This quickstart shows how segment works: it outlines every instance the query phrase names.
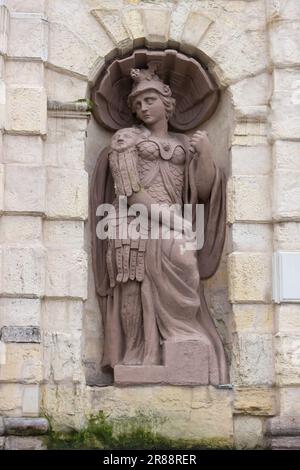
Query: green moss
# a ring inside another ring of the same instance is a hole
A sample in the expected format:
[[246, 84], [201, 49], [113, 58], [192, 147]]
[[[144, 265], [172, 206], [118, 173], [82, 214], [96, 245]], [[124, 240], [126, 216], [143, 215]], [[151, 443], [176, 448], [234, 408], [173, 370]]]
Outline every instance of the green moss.
[[181, 439], [171, 439], [163, 436], [154, 430], [158, 423], [162, 420], [153, 416], [146, 416], [141, 413], [137, 413], [134, 417], [124, 417], [110, 421], [102, 412], [98, 415], [90, 418], [87, 426], [83, 429], [79, 431], [72, 431], [67, 433], [55, 432], [51, 426], [48, 438], [48, 449], [118, 449], [122, 450], [127, 449], [189, 449], [193, 450], [200, 449], [231, 449], [232, 447], [227, 439], [207, 439], [194, 441]]

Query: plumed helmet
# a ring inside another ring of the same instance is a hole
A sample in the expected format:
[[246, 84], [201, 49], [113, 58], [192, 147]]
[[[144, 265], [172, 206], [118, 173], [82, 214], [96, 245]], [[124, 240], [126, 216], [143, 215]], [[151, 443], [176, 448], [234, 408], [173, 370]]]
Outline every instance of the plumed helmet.
[[172, 93], [170, 87], [161, 80], [156, 73], [156, 65], [150, 63], [147, 69], [141, 69], [135, 68], [131, 69], [130, 75], [134, 82], [131, 92], [128, 97], [128, 104], [131, 109], [132, 107], [132, 103], [134, 98], [143, 92], [149, 90], [154, 90], [161, 94], [162, 96], [167, 97], [171, 97]]

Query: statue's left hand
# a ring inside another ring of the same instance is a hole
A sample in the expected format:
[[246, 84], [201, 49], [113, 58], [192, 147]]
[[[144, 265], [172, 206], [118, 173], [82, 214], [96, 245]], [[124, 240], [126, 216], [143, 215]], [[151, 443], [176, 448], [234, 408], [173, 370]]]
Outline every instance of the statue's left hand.
[[205, 131], [199, 131], [199, 130], [195, 132], [190, 141], [190, 150], [194, 153], [198, 154], [198, 156], [202, 156], [204, 153], [206, 157], [211, 156], [211, 145], [209, 141], [207, 132]]

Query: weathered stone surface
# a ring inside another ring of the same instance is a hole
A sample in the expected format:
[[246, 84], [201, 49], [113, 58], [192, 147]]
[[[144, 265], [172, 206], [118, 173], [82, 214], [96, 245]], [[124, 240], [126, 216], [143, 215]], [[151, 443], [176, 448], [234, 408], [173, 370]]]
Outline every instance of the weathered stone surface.
[[70, 220], [66, 221], [54, 220], [45, 220], [43, 225], [44, 237], [44, 241], [45, 245], [55, 248], [64, 246], [70, 248], [75, 248], [82, 249], [84, 245], [84, 221], [74, 221]]
[[26, 3], [22, 0], [8, 0], [8, 2], [10, 10], [14, 11], [27, 12], [35, 12], [40, 13], [44, 12], [45, 6], [45, 0], [26, 0]]
[[[266, 35], [264, 30], [260, 30], [234, 31], [231, 36], [219, 43], [216, 51], [211, 56], [209, 49], [210, 49], [208, 42], [210, 37], [213, 33], [214, 28], [211, 27], [208, 32], [200, 42], [199, 46], [206, 54], [210, 55], [214, 61], [218, 64], [219, 70], [215, 70], [219, 74], [219, 78], [223, 84], [227, 84], [249, 76], [258, 74], [267, 69], [268, 65], [268, 57]], [[221, 30], [219, 26], [219, 35]]]
[[122, 13], [123, 17], [123, 22], [126, 29], [130, 34], [131, 38], [137, 40], [135, 39], [144, 38], [145, 36], [145, 32], [143, 22], [142, 10], [138, 9], [132, 9], [128, 10], [124, 10]]
[[32, 385], [24, 385], [22, 400], [22, 416], [39, 416], [40, 412], [40, 385], [36, 384]]
[[63, 119], [55, 118], [48, 121], [48, 129], [47, 138], [45, 146], [45, 164], [50, 166], [83, 169], [84, 167], [85, 146], [86, 132], [86, 120], [80, 119]]
[[270, 302], [271, 298], [271, 256], [264, 253], [243, 253], [237, 252], [229, 255], [228, 259], [229, 265], [229, 297], [232, 302]]
[[273, 75], [274, 87], [274, 91], [271, 102], [271, 115], [272, 137], [274, 139], [298, 139], [300, 128], [300, 120], [299, 116], [300, 108], [300, 95], [299, 90], [300, 74], [298, 69], [275, 69]]
[[246, 304], [235, 304], [232, 306], [233, 312], [233, 330], [239, 332], [272, 333], [274, 328], [274, 320], [273, 305]]
[[73, 334], [78, 335], [82, 329], [82, 315], [83, 305], [82, 301], [62, 300], [50, 300], [46, 299], [43, 305], [43, 324], [45, 332], [53, 334], [59, 333], [63, 333], [71, 335]]
[[236, 123], [234, 130], [234, 135], [232, 140], [232, 144], [238, 146], [249, 146], [268, 145], [267, 135], [268, 131], [265, 121], [259, 122], [254, 122], [248, 121], [244, 122], [242, 121]]
[[47, 42], [48, 36], [48, 22], [45, 21], [42, 16], [36, 13], [32, 14], [27, 12], [24, 14], [20, 13], [12, 15], [10, 19], [10, 26], [9, 47], [8, 52], [10, 56], [14, 57], [38, 59], [47, 60], [47, 50], [48, 46]]
[[49, 30], [49, 62], [55, 66], [72, 71], [84, 77], [87, 77], [90, 69], [98, 57], [97, 53], [86, 44], [78, 35], [74, 34], [72, 30], [60, 23], [51, 22]]
[[0, 223], [0, 238], [2, 243], [20, 243], [27, 242], [31, 244], [35, 242], [40, 242], [42, 237], [42, 221], [41, 217], [21, 216], [2, 216]]
[[0, 164], [0, 211], [3, 211], [4, 207], [4, 192], [5, 182], [4, 169], [4, 165]]
[[271, 21], [286, 20], [294, 20], [300, 16], [300, 4], [292, 0], [267, 0], [267, 9], [268, 17]]
[[[141, 415], [150, 418], [154, 423], [155, 431], [172, 438], [193, 439], [197, 440], [214, 438], [225, 439], [230, 445], [233, 437], [233, 427], [231, 407], [232, 392], [228, 390], [219, 390], [211, 386], [190, 387], [168, 386], [152, 386], [150, 387], [138, 387], [122, 388], [114, 387], [96, 388], [98, 387], [88, 388], [91, 399], [92, 412], [96, 413], [100, 410], [109, 415], [112, 420], [117, 419], [121, 426], [115, 432], [121, 431], [122, 418], [125, 422], [129, 417]], [[175, 421], [178, 426], [173, 426]]]
[[272, 385], [274, 381], [274, 362], [273, 339], [271, 334], [242, 333], [234, 335], [233, 350], [233, 366], [232, 368], [233, 380], [236, 385], [253, 386]]
[[85, 252], [81, 250], [71, 249], [66, 250], [64, 249], [48, 249], [47, 256], [46, 283], [45, 292], [47, 297], [69, 297], [86, 299], [87, 293], [87, 256]]
[[40, 323], [40, 299], [22, 299], [4, 298], [0, 298], [0, 329], [4, 326], [38, 326]]
[[271, 52], [273, 62], [277, 66], [300, 65], [300, 52], [298, 46], [300, 38], [299, 22], [295, 21], [275, 21], [270, 26], [270, 30]]
[[183, 33], [181, 39], [181, 43], [189, 45], [197, 46], [201, 40], [210, 26], [212, 24], [213, 20], [207, 16], [204, 15], [199, 12], [191, 11], [188, 16], [185, 23]]
[[234, 412], [238, 414], [264, 416], [271, 416], [277, 414], [276, 397], [276, 392], [274, 388], [263, 388], [236, 387], [234, 391]]
[[229, 222], [241, 221], [246, 222], [267, 222], [271, 220], [271, 203], [270, 186], [271, 182], [269, 176], [260, 176], [233, 176], [228, 184], [228, 218]]
[[43, 387], [42, 394], [43, 392], [42, 400], [44, 412], [51, 417], [51, 422], [54, 430], [68, 430], [73, 429], [80, 430], [86, 423], [86, 416], [91, 414], [91, 407], [89, 393], [84, 381], [82, 384], [47, 384]]
[[253, 449], [263, 448], [263, 420], [257, 417], [243, 416], [236, 416], [234, 419], [234, 429], [235, 445], [238, 450]]
[[278, 437], [270, 438], [268, 441], [268, 446], [273, 450], [300, 450], [300, 437], [298, 436], [294, 436], [292, 437]]
[[[93, 53], [96, 53], [97, 57], [104, 57], [112, 51], [115, 47], [113, 42], [110, 38], [107, 33], [91, 13], [91, 10], [87, 6], [86, 1], [75, 1], [66, 3], [59, 0], [51, 0], [47, 6], [47, 15], [48, 19], [51, 23], [64, 24], [68, 30], [74, 32], [77, 42], [79, 38], [77, 32], [80, 31], [80, 40], [85, 42], [85, 47], [89, 47]], [[108, 9], [111, 10], [115, 7], [115, 1], [112, 1]], [[79, 50], [79, 55], [85, 51]], [[98, 8], [97, 6], [93, 6], [91, 9]], [[70, 52], [69, 56], [72, 60], [72, 55]], [[67, 55], [69, 51], [64, 51]], [[66, 39], [69, 40], [68, 34]], [[64, 52], [62, 50], [62, 57]]]
[[34, 327], [8, 326], [4, 326], [1, 330], [1, 340], [5, 343], [41, 343], [41, 338], [40, 330], [38, 327]]
[[17, 165], [7, 165], [5, 175], [5, 208], [7, 211], [22, 212], [43, 212], [45, 209], [45, 170], [41, 167]]
[[280, 410], [282, 415], [289, 415], [291, 416], [300, 415], [300, 387], [294, 386], [289, 387], [279, 387]]
[[52, 168], [48, 168], [47, 173], [47, 187], [46, 202], [47, 214], [49, 218], [54, 218], [79, 219], [86, 220], [88, 213], [88, 180], [87, 175], [84, 171]]
[[233, 251], [254, 252], [260, 251], [263, 252], [272, 251], [272, 242], [273, 234], [272, 225], [267, 224], [243, 223], [234, 223], [231, 228], [231, 232], [232, 244]]
[[300, 171], [276, 170], [273, 177], [273, 216], [275, 220], [298, 220], [300, 217]]
[[277, 250], [288, 250], [286, 251], [300, 250], [300, 223], [294, 222], [286, 222], [288, 223], [281, 222], [283, 223], [278, 223], [274, 225], [274, 249]]
[[300, 416], [280, 416], [272, 418], [267, 421], [266, 430], [266, 434], [274, 436], [300, 436]]
[[[22, 403], [23, 385], [19, 384], [12, 384], [0, 383], [0, 408], [1, 412], [6, 416], [20, 416], [22, 413]], [[2, 363], [1, 366], [2, 368]]]
[[5, 345], [5, 362], [1, 364], [0, 377], [0, 381], [5, 382], [17, 382], [36, 383], [42, 380], [42, 363], [41, 350], [39, 345], [27, 344], [19, 344], [9, 343]]
[[24, 247], [18, 246], [19, 247], [6, 245], [3, 250], [3, 272], [2, 289], [4, 294], [23, 294], [39, 296], [43, 295], [44, 291], [45, 275], [45, 268], [44, 249], [40, 247], [32, 247], [28, 246]]
[[7, 91], [7, 100], [6, 129], [10, 131], [39, 134], [46, 134], [47, 100], [46, 94], [44, 88], [9, 87]]
[[[45, 72], [45, 86], [47, 91], [47, 95], [49, 100], [60, 101], [76, 101], [79, 99], [83, 99], [86, 97], [87, 89], [87, 82], [78, 78], [74, 76], [64, 75], [54, 70], [46, 69]], [[63, 124], [67, 124], [65, 120]], [[51, 125], [51, 119], [50, 122]]]
[[44, 371], [46, 379], [52, 378], [57, 382], [66, 381], [71, 379], [74, 383], [83, 380], [83, 374], [81, 364], [81, 357], [82, 353], [81, 348], [82, 324], [82, 315], [83, 305], [81, 301], [54, 301], [46, 300], [43, 311], [44, 341], [45, 346], [44, 359]]
[[5, 430], [3, 417], [1, 415], [0, 417], [0, 436], [3, 436]]
[[37, 62], [26, 60], [10, 60], [6, 62], [5, 69], [6, 82], [11, 86], [41, 87], [43, 86], [44, 76], [44, 70], [42, 62]]
[[167, 40], [168, 41], [171, 16], [171, 9], [162, 8], [158, 9], [154, 8], [148, 9], [143, 9], [143, 14], [145, 33], [146, 41], [153, 46], [165, 45]]
[[276, 367], [277, 381], [280, 386], [289, 385], [300, 385], [300, 377], [299, 373], [300, 367], [300, 335], [290, 334], [285, 334], [277, 333], [275, 337], [276, 351]]
[[271, 75], [264, 73], [253, 77], [247, 78], [231, 86], [231, 91], [233, 96], [233, 100], [237, 115], [253, 119], [260, 119], [267, 118], [268, 108], [268, 104], [270, 97], [270, 85]]
[[120, 46], [125, 45], [130, 49], [130, 45], [131, 41], [129, 37], [128, 31], [126, 29], [123, 24], [121, 14], [116, 10], [104, 10], [96, 9], [92, 10], [92, 14], [97, 18], [106, 31], [108, 35], [115, 44]]
[[4, 135], [3, 140], [3, 161], [6, 163], [19, 163], [26, 164], [41, 165], [43, 158], [43, 142], [41, 137], [37, 136]]
[[267, 175], [271, 173], [272, 160], [271, 157], [271, 150], [270, 146], [266, 145], [248, 146], [240, 146], [234, 145], [231, 149], [231, 167], [233, 176], [238, 176], [245, 175], [243, 176], [258, 175]]
[[47, 419], [43, 418], [4, 418], [5, 429], [6, 435], [24, 436], [28, 436], [46, 434], [48, 430], [49, 426]]
[[300, 304], [281, 304], [276, 307], [276, 315], [277, 327], [278, 331], [282, 333], [293, 334], [300, 334]]
[[[293, 170], [300, 171], [300, 142], [286, 141], [278, 140], [274, 142], [273, 151], [273, 155], [274, 165], [276, 169], [289, 170]], [[300, 93], [299, 95], [299, 101], [300, 99]], [[299, 81], [300, 84], [300, 78]]]
[[46, 450], [46, 446], [44, 442], [41, 438], [33, 437], [16, 437], [10, 436], [6, 438], [5, 445], [5, 450]]

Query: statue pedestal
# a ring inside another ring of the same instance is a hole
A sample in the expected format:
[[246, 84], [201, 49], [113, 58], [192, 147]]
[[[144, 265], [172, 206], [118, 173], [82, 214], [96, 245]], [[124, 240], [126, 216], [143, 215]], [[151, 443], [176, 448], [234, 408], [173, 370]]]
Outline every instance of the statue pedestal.
[[184, 385], [209, 385], [209, 355], [208, 346], [202, 342], [194, 340], [189, 341], [165, 342], [163, 346], [163, 365], [117, 365], [114, 369], [114, 381], [116, 385], [161, 384]]

